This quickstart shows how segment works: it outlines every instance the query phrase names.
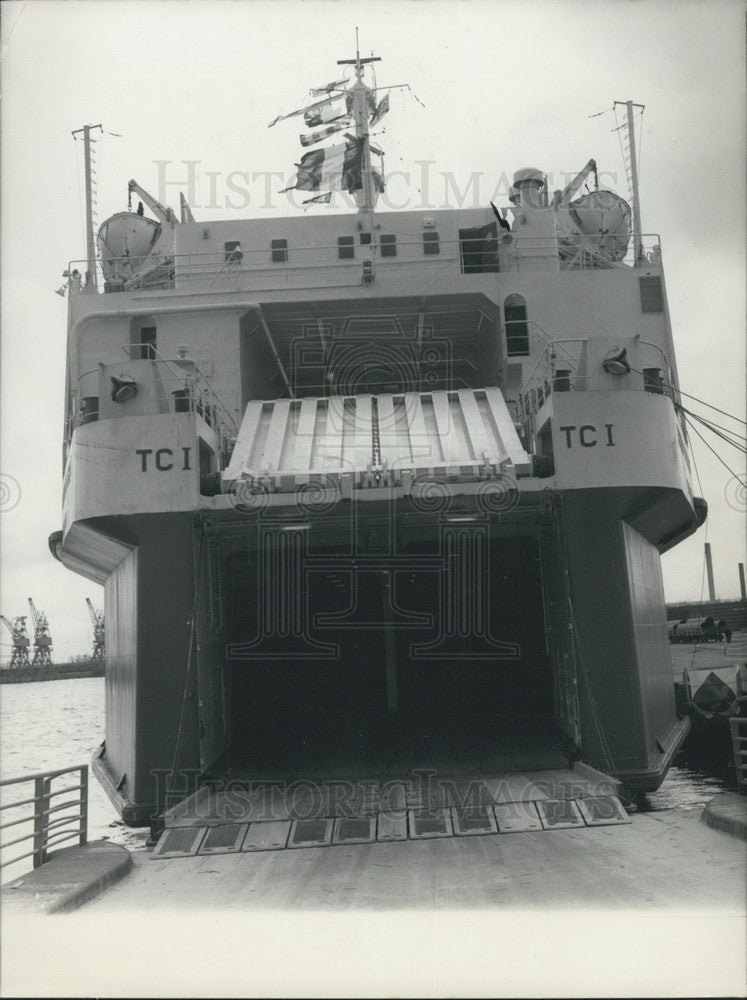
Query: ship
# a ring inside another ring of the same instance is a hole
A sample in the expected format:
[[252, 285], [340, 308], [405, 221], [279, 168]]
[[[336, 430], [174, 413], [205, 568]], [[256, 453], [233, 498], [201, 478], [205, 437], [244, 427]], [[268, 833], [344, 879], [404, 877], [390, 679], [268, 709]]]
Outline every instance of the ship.
[[[371, 131], [389, 109], [389, 89], [376, 86], [369, 57], [340, 61], [348, 77], [318, 89], [306, 107], [279, 117], [308, 126], [293, 188], [309, 195], [302, 215], [200, 222], [183, 196], [178, 214], [131, 180], [129, 209], [106, 219], [84, 262], [69, 265], [62, 526], [49, 537], [50, 551], [70, 570], [105, 587], [105, 736], [93, 769], [127, 824], [147, 825], [179, 797], [225, 782], [352, 780], [421, 774], [473, 777], [586, 768], [629, 796], [658, 788], [687, 733], [689, 721], [675, 706], [660, 556], [696, 531], [706, 518], [706, 504], [694, 491], [658, 237], [641, 234], [637, 187], [630, 202], [599, 185], [593, 158], [560, 190], [551, 191], [543, 169], [517, 168], [503, 204], [377, 211], [387, 181]], [[333, 192], [348, 196], [349, 209], [332, 210]]]

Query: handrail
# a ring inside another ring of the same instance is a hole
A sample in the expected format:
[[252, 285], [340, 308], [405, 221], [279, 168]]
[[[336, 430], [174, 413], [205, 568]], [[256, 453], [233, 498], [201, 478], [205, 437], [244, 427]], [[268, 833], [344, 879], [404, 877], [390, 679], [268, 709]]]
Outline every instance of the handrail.
[[[0, 840], [0, 848], [4, 853], [9, 847], [24, 843], [32, 843], [32, 849], [22, 854], [0, 860], [0, 869], [30, 857], [33, 857], [33, 868], [39, 867], [46, 861], [49, 847], [76, 838], [81, 846], [87, 843], [88, 821], [88, 764], [64, 768], [33, 773], [19, 777], [0, 780], [0, 787], [7, 788], [33, 782], [34, 788], [34, 797], [2, 803], [0, 810], [12, 810], [33, 804], [33, 810], [19, 818], [0, 821], [0, 832], [24, 823], [33, 823], [33, 830], [8, 840]], [[80, 783], [53, 789], [52, 783], [55, 779], [72, 774], [80, 774]], [[74, 798], [52, 805], [53, 798], [79, 792]], [[60, 815], [63, 811], [76, 808], [75, 814]]]
[[[159, 355], [136, 359], [129, 357], [129, 362], [144, 361], [154, 365], [164, 366], [169, 374], [152, 378], [146, 381], [178, 384], [185, 392], [184, 399], [189, 412], [196, 412], [205, 417], [209, 425], [214, 427], [222, 446], [237, 433], [236, 422], [211, 384], [194, 360], [165, 358]], [[80, 387], [83, 380], [99, 374], [101, 366], [78, 375], [72, 396], [73, 430], [87, 422], [79, 407], [84, 395]], [[178, 370], [179, 360], [189, 360], [191, 371]], [[120, 345], [127, 355], [134, 348], [140, 349], [143, 345], [135, 344]], [[117, 362], [102, 362], [103, 367], [113, 367]], [[176, 408], [176, 402], [172, 398], [170, 402], [174, 412], [179, 412]], [[212, 414], [215, 418], [214, 422], [205, 414]], [[157, 353], [153, 347], [149, 345], [148, 350]]]
[[[397, 239], [395, 256], [383, 256], [375, 244], [354, 246], [355, 258], [339, 258], [337, 243], [287, 247], [282, 260], [272, 261], [272, 247], [241, 247], [239, 258], [230, 259], [228, 251], [205, 251], [167, 255], [108, 258], [107, 268], [119, 264], [123, 283], [122, 291], [175, 288], [180, 281], [186, 286], [204, 279], [213, 288], [242, 276], [264, 274], [282, 275], [287, 283], [290, 272], [334, 268], [359, 271], [363, 260], [371, 260], [376, 268], [416, 263], [425, 266], [434, 266], [441, 262], [455, 262], [465, 275], [492, 273], [499, 269], [510, 271], [535, 254], [555, 257], [567, 268], [577, 262], [568, 260], [569, 252], [592, 253], [594, 235], [559, 237], [533, 237], [514, 232], [505, 234], [506, 242], [499, 236], [493, 240], [495, 260], [482, 263], [467, 263], [462, 252], [485, 247], [482, 239], [439, 239], [437, 252], [425, 252], [422, 239]], [[640, 245], [647, 250], [636, 260], [634, 253], [636, 240], [631, 233], [629, 250], [621, 260], [615, 261], [601, 257], [593, 262], [578, 261], [580, 267], [616, 267], [661, 266], [661, 239], [657, 233], [639, 235]], [[76, 265], [87, 266], [85, 261], [70, 261], [68, 267], [71, 274], [79, 269]], [[71, 283], [70, 290], [82, 294], [90, 293], [91, 289], [77, 287]]]

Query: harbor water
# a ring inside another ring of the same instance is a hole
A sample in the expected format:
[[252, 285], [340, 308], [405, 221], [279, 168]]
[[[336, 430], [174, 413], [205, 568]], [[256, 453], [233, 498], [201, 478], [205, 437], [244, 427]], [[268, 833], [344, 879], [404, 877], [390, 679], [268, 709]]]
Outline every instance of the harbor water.
[[[0, 688], [0, 724], [2, 731], [2, 753], [0, 757], [0, 778], [11, 778], [42, 771], [89, 763], [94, 752], [104, 739], [104, 678], [78, 678], [52, 682], [5, 685]], [[708, 754], [687, 743], [659, 790], [638, 800], [635, 808], [647, 811], [700, 808], [714, 795], [732, 785], [733, 776], [729, 771], [728, 755], [721, 746]], [[149, 834], [148, 829], [131, 829], [124, 826], [96, 779], [90, 774], [89, 787], [89, 840], [105, 838], [131, 849], [143, 849]], [[23, 874], [31, 862], [23, 861], [3, 869], [1, 881], [6, 882]], [[8, 791], [5, 798], [8, 802], [12, 794]]]
[[[95, 750], [104, 739], [104, 677], [70, 679], [48, 682], [9, 684], [0, 687], [0, 729], [2, 736], [0, 747], [0, 779], [15, 778], [41, 771], [89, 764]], [[123, 825], [103, 790], [89, 770], [89, 811], [88, 840], [105, 838], [129, 848], [144, 847], [149, 833], [147, 829], [130, 829]], [[30, 859], [2, 868], [2, 883], [22, 875], [30, 866]], [[14, 789], [3, 789], [5, 801], [28, 796], [31, 786], [24, 785]], [[29, 850], [28, 846], [18, 845], [17, 852]], [[31, 824], [19, 828], [26, 833]], [[71, 840], [62, 847], [76, 842]]]

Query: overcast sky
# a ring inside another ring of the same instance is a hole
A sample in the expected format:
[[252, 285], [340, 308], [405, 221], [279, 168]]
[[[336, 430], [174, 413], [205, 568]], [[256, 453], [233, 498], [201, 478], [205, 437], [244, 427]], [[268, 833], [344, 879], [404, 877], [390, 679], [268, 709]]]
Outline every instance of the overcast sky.
[[[48, 553], [47, 536], [61, 525], [61, 458], [66, 302], [54, 294], [68, 261], [85, 256], [82, 148], [70, 131], [101, 122], [105, 133], [97, 149], [98, 221], [125, 208], [130, 177], [177, 207], [179, 186], [188, 189], [197, 219], [297, 214], [270, 171], [289, 176], [299, 155], [299, 118], [266, 128], [275, 115], [303, 104], [309, 89], [337, 78], [336, 59], [354, 56], [354, 27], [359, 26], [362, 50], [379, 55], [378, 85], [409, 83], [413, 91], [395, 90], [378, 141], [386, 153], [386, 171], [402, 171], [390, 184], [391, 201], [403, 207], [447, 205], [446, 191], [464, 191], [476, 174], [480, 204], [495, 194], [499, 179], [526, 165], [570, 175], [594, 156], [608, 184], [628, 196], [612, 102], [630, 99], [645, 106], [640, 132], [642, 231], [660, 234], [682, 389], [744, 418], [744, 244], [745, 240], [743, 10], [741, 0], [546, 0], [391, 3], [323, 2], [49, 2], [2, 3], [2, 518], [3, 569], [0, 610], [9, 617], [26, 612], [29, 595], [50, 616], [57, 660], [91, 650], [85, 595], [102, 605], [102, 589], [64, 570]], [[706, 528], [663, 558], [667, 599], [697, 599], [702, 592], [704, 541], [712, 544], [718, 597], [738, 596], [737, 562], [744, 561], [744, 489], [697, 439], [696, 462], [711, 514]], [[743, 471], [740, 453], [708, 437], [732, 470]], [[0, 653], [8, 656], [7, 634]]]

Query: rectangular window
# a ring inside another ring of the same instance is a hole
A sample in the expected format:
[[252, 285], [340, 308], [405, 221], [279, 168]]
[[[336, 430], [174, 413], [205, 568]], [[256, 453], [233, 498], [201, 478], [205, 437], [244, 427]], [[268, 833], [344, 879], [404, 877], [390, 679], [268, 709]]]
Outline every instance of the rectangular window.
[[440, 253], [439, 234], [436, 232], [431, 231], [423, 233], [423, 252], [427, 255], [436, 255]]
[[360, 232], [360, 245], [370, 245], [371, 243], [372, 237], [370, 232]]
[[381, 257], [397, 257], [396, 235], [381, 235], [380, 240]]
[[350, 236], [342, 236], [338, 238], [338, 253], [339, 259], [354, 259], [354, 237]]
[[497, 223], [491, 223], [484, 227], [459, 230], [459, 239], [462, 273], [466, 274], [495, 272], [499, 272], [497, 229]]
[[224, 241], [225, 262], [236, 263], [240, 262], [243, 258], [240, 241]]
[[287, 262], [288, 258], [288, 252], [287, 250], [288, 244], [286, 239], [273, 239], [271, 242], [271, 259], [273, 263], [280, 263]]
[[639, 278], [639, 283], [642, 313], [663, 312], [663, 291], [660, 277], [656, 276], [648, 276]]

